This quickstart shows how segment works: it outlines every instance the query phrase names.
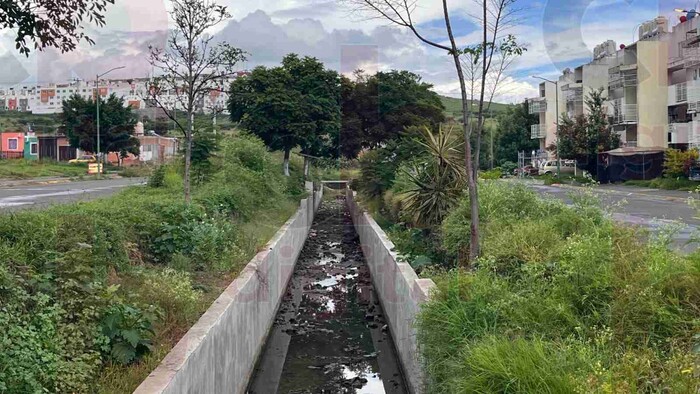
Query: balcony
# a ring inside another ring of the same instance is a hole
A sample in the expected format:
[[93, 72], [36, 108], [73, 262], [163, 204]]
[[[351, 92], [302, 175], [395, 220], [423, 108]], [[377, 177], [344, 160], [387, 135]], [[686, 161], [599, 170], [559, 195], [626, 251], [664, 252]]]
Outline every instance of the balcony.
[[668, 97], [668, 105], [671, 106], [682, 104], [688, 102], [688, 91], [687, 84], [684, 82], [669, 86]]
[[537, 139], [546, 138], [546, 129], [545, 125], [539, 124], [535, 124], [531, 126], [531, 139]]
[[689, 135], [691, 128], [691, 123], [684, 123], [670, 122], [668, 126], [668, 130], [671, 135], [671, 143], [688, 143]]
[[623, 104], [618, 100], [613, 101], [613, 113], [610, 120], [612, 125], [636, 124], [638, 120], [638, 108], [637, 104]]
[[541, 113], [546, 112], [547, 107], [546, 103], [547, 105], [546, 99], [542, 97], [537, 97], [539, 98], [532, 98], [527, 100], [528, 102], [529, 114], [537, 114]]
[[583, 103], [583, 88], [581, 87], [573, 87], [575, 88], [570, 88], [566, 93], [566, 102], [569, 103]]

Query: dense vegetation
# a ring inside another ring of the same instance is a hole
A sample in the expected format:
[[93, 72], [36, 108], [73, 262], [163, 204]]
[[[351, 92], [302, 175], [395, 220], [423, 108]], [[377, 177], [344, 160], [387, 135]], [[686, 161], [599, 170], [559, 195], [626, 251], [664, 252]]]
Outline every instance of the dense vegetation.
[[[451, 117], [458, 121], [462, 118], [462, 100], [458, 98], [442, 96], [439, 97], [445, 109], [445, 114], [447, 117]], [[512, 105], [507, 104], [492, 102], [486, 116], [491, 117], [496, 116], [509, 109]], [[472, 111], [476, 112], [478, 109], [478, 101], [476, 100], [470, 102]]]
[[293, 176], [286, 178], [279, 171], [281, 160], [267, 152], [262, 142], [252, 137], [240, 136], [227, 139], [217, 154], [214, 171], [197, 186], [190, 206], [183, 202], [181, 167], [174, 165], [157, 169], [147, 187], [134, 188], [108, 199], [56, 207], [41, 211], [25, 211], [0, 216], [0, 392], [121, 392], [133, 390], [230, 281], [241, 267], [292, 213], [303, 191], [298, 163], [294, 161]]
[[[669, 235], [664, 232], [647, 243], [638, 230], [618, 226], [607, 219], [595, 201], [584, 196], [575, 198], [573, 206], [541, 199], [523, 186], [487, 182], [482, 185], [481, 213], [484, 227], [483, 254], [471, 271], [452, 270], [433, 275], [439, 289], [434, 298], [424, 309], [419, 322], [420, 340], [429, 374], [432, 392], [522, 393], [607, 392], [657, 392], [690, 393], [700, 389], [697, 367], [700, 342], [700, 253], [685, 257], [668, 250]], [[468, 237], [469, 208], [464, 200], [445, 220], [443, 244], [448, 253], [460, 254]]]

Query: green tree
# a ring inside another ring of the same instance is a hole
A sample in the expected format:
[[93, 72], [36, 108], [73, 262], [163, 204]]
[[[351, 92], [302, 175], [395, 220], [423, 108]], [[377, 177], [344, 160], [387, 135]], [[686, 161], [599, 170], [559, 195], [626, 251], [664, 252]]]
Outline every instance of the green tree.
[[[214, 36], [210, 34], [210, 30], [231, 17], [226, 8], [210, 0], [173, 0], [170, 16], [175, 27], [169, 37], [165, 48], [150, 47], [149, 63], [163, 73], [152, 81], [149, 90], [149, 97], [175, 125], [178, 130], [185, 136], [184, 198], [188, 204], [191, 200], [191, 153], [195, 130], [195, 113], [203, 111], [199, 103], [203, 102], [205, 96], [222, 88], [222, 82], [236, 74], [238, 63], [246, 59], [246, 54], [240, 49], [232, 46], [226, 42], [213, 43]], [[164, 97], [168, 91], [175, 94], [175, 104], [170, 103]], [[178, 118], [177, 113], [182, 113], [183, 108], [187, 116], [185, 122]], [[178, 111], [178, 104], [182, 107]]]
[[560, 122], [558, 137], [558, 144], [553, 144], [548, 147], [551, 152], [556, 152], [561, 159], [575, 159], [579, 166], [592, 174], [596, 174], [597, 168], [597, 157], [598, 153], [618, 148], [620, 144], [620, 136], [608, 126], [607, 117], [604, 105], [605, 101], [602, 89], [592, 92], [586, 97], [585, 104], [588, 110], [588, 114], [581, 115], [572, 119], [567, 116], [563, 116]]
[[343, 119], [340, 141], [342, 155], [348, 158], [355, 158], [362, 148], [373, 148], [382, 145], [391, 140], [400, 138], [407, 127], [420, 126], [434, 128], [445, 121], [443, 104], [438, 95], [432, 91], [432, 85], [421, 81], [421, 77], [411, 72], [393, 70], [389, 72], [382, 72], [369, 76], [358, 70], [354, 75], [354, 81], [344, 78], [342, 103]]
[[0, 1], [0, 27], [4, 30], [12, 30], [16, 31], [15, 41], [17, 50], [22, 54], [29, 55], [32, 49], [41, 49], [51, 47], [58, 49], [63, 52], [73, 51], [81, 40], [94, 45], [93, 40], [84, 33], [83, 23], [87, 21], [98, 26], [104, 26], [106, 9], [109, 4], [114, 4], [114, 0], [13, 0], [11, 1]]
[[527, 103], [523, 103], [519, 105], [510, 106], [502, 113], [497, 116], [498, 124], [498, 131], [494, 139], [494, 151], [495, 161], [500, 165], [506, 161], [517, 162], [518, 158], [518, 152], [523, 151], [528, 152], [539, 149], [539, 141], [531, 138], [530, 126], [538, 122], [536, 116], [528, 113]]
[[284, 151], [284, 174], [289, 176], [289, 157], [292, 149], [299, 147], [303, 154], [317, 156], [338, 157], [338, 138], [340, 127], [340, 76], [334, 71], [325, 69], [322, 63], [315, 58], [307, 57], [301, 58], [295, 54], [289, 54], [283, 60], [281, 66], [272, 68], [257, 67], [248, 76], [236, 79], [231, 86], [228, 106], [233, 121], [240, 121], [242, 126], [262, 139], [270, 149]]
[[[100, 151], [105, 153], [118, 152], [123, 158], [129, 153], [139, 155], [140, 142], [133, 136], [137, 118], [130, 107], [125, 105], [124, 100], [112, 94], [104, 101], [101, 97], [100, 112]], [[78, 95], [74, 95], [63, 102], [63, 110], [59, 117], [61, 124], [61, 130], [68, 136], [71, 146], [90, 152], [96, 152], [97, 144], [96, 117], [96, 102], [91, 98], [86, 99]]]

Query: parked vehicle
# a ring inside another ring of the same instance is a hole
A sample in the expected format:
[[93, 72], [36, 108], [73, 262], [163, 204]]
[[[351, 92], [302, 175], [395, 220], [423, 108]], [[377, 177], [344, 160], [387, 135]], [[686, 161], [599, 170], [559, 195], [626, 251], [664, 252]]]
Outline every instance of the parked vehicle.
[[516, 176], [520, 175], [521, 173], [526, 176], [535, 176], [539, 174], [539, 170], [538, 168], [531, 165], [526, 165], [525, 167], [519, 168], [514, 169], [513, 174]]
[[[539, 175], [548, 175], [546, 174], [556, 175], [558, 170], [556, 160], [550, 160], [543, 164], [539, 169]], [[577, 172], [576, 162], [571, 160], [560, 161], [560, 166], [559, 170], [561, 174], [567, 174], [573, 175]], [[582, 174], [584, 172], [580, 169], [578, 169], [578, 172]]]
[[71, 164], [88, 163], [96, 163], [97, 161], [96, 157], [93, 155], [83, 155], [75, 159], [69, 160], [70, 165]]

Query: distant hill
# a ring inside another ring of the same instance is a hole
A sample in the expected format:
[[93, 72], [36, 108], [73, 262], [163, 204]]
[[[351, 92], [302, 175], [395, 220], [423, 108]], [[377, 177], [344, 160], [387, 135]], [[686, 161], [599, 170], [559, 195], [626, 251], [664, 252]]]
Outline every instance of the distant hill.
[[[462, 115], [462, 100], [457, 98], [448, 97], [444, 96], [440, 96], [440, 97], [445, 108], [445, 114], [449, 117], [453, 117], [456, 119], [461, 119]], [[487, 117], [491, 117], [500, 112], [504, 111], [513, 104], [493, 103], [491, 104]], [[473, 101], [473, 106], [475, 113], [478, 109], [478, 101]]]

